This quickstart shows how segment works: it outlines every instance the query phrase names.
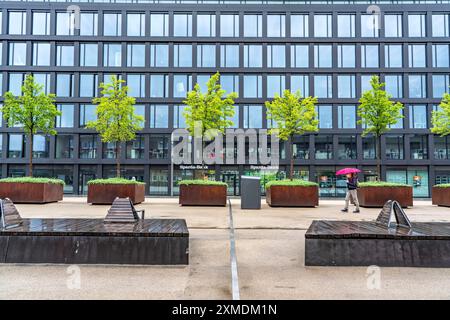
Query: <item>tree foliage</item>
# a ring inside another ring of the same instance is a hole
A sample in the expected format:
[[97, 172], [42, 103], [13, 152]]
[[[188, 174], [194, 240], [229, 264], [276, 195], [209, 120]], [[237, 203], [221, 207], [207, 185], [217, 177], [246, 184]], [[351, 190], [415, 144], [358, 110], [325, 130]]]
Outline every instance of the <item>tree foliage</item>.
[[226, 128], [233, 126], [233, 121], [228, 118], [234, 117], [234, 102], [237, 97], [237, 94], [233, 92], [226, 95], [226, 91], [221, 86], [219, 82], [220, 78], [220, 74], [217, 72], [208, 80], [206, 93], [202, 93], [199, 83], [197, 83], [192, 91], [188, 92], [186, 99], [182, 102], [186, 105], [183, 115], [185, 118], [187, 130], [188, 130], [191, 136], [194, 136], [196, 126], [200, 126], [201, 132], [197, 132], [203, 136], [207, 130], [216, 130], [224, 135]]
[[432, 125], [431, 132], [443, 136], [450, 135], [450, 93], [445, 93], [439, 106], [440, 108], [439, 110], [433, 111], [432, 118]]

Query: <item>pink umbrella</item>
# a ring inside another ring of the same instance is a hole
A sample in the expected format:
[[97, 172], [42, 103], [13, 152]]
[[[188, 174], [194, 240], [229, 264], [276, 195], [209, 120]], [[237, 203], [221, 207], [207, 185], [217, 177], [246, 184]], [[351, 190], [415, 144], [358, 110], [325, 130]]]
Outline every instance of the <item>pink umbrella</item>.
[[344, 175], [352, 173], [357, 173], [362, 171], [356, 168], [345, 168], [343, 169], [342, 169], [336, 172], [336, 175]]

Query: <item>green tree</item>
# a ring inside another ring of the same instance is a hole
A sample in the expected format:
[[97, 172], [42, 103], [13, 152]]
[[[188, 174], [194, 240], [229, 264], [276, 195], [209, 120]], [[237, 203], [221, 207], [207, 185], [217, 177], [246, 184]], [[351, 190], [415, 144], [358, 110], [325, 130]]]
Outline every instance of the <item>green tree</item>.
[[224, 135], [226, 128], [233, 126], [233, 121], [228, 118], [234, 117], [234, 102], [238, 95], [234, 92], [227, 94], [219, 83], [220, 77], [219, 71], [208, 80], [206, 93], [202, 93], [199, 83], [197, 83], [192, 91], [188, 92], [186, 98], [183, 102], [186, 106], [183, 113], [186, 124], [186, 128], [191, 136], [200, 135], [204, 137], [206, 132]]
[[9, 127], [17, 126], [21, 126], [25, 134], [28, 138], [29, 156], [29, 170], [28, 174], [31, 178], [33, 174], [33, 140], [35, 134], [40, 133], [47, 135], [56, 135], [55, 124], [56, 116], [61, 115], [54, 104], [55, 98], [55, 94], [45, 94], [43, 91], [43, 86], [35, 82], [32, 75], [27, 75], [21, 88], [23, 94], [17, 97], [11, 92], [6, 92], [4, 96], [4, 104], [0, 109]]
[[317, 97], [307, 96], [309, 97], [302, 98], [300, 91], [293, 93], [288, 90], [284, 90], [282, 98], [277, 94], [272, 102], [266, 101], [267, 115], [269, 120], [275, 120], [275, 128], [270, 130], [271, 133], [275, 131], [280, 140], [287, 141], [289, 142], [290, 155], [290, 170], [289, 177], [291, 181], [293, 178], [293, 169], [294, 165], [293, 150], [293, 137], [296, 135], [302, 135], [308, 132], [318, 132], [318, 126], [317, 113], [315, 107], [318, 101]]
[[433, 127], [430, 131], [441, 136], [445, 136], [450, 134], [450, 93], [445, 93], [439, 106], [440, 110], [433, 111], [432, 116], [432, 123]]
[[398, 122], [398, 120], [403, 118], [402, 111], [404, 107], [401, 103], [390, 100], [392, 96], [384, 90], [385, 83], [379, 83], [379, 77], [375, 75], [371, 77], [370, 84], [372, 89], [365, 91], [359, 101], [358, 112], [360, 119], [357, 123], [362, 124], [363, 130], [363, 137], [369, 134], [373, 134], [376, 140], [377, 175], [378, 182], [381, 178], [381, 135], [392, 129], [390, 127]]
[[138, 131], [142, 129], [141, 123], [145, 120], [142, 116], [136, 115], [134, 106], [135, 102], [135, 98], [128, 96], [128, 87], [123, 85], [124, 80], [120, 80], [115, 76], [111, 76], [109, 83], [100, 83], [101, 92], [101, 96], [93, 99], [93, 103], [97, 105], [96, 112], [97, 120], [88, 122], [86, 127], [94, 129], [100, 134], [102, 142], [109, 143], [115, 143], [116, 149], [116, 176], [120, 178], [120, 165], [121, 143], [134, 140]]

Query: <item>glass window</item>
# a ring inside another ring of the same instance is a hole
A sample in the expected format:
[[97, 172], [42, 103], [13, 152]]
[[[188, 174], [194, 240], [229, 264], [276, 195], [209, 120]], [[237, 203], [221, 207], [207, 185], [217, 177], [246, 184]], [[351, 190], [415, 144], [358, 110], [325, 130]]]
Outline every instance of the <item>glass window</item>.
[[444, 67], [448, 68], [450, 66], [449, 61], [449, 45], [447, 44], [442, 44], [436, 45], [438, 44], [433, 44], [432, 47], [432, 63], [433, 67]]
[[380, 30], [379, 21], [379, 15], [372, 15], [362, 14], [361, 17], [361, 36], [364, 37], [378, 37], [379, 35], [379, 28]]
[[61, 115], [56, 117], [56, 127], [59, 128], [73, 128], [74, 126], [74, 112], [75, 108], [73, 104], [58, 104], [57, 106], [57, 110], [61, 112]]
[[338, 108], [338, 128], [343, 129], [343, 128], [348, 129], [356, 128], [356, 109], [354, 105], [339, 105]]
[[394, 98], [402, 98], [403, 96], [403, 76], [401, 75], [386, 75], [385, 78], [385, 91], [389, 94]]
[[361, 92], [364, 93], [364, 92], [372, 89], [370, 83], [371, 77], [374, 75], [361, 75]]
[[386, 151], [386, 159], [391, 160], [403, 160], [404, 158], [404, 139], [403, 135], [385, 135]]
[[8, 91], [12, 92], [14, 96], [20, 96], [22, 92], [22, 89], [21, 89], [24, 79], [25, 74], [23, 73], [9, 73], [8, 86]]
[[48, 73], [33, 73], [33, 76], [36, 83], [42, 86], [42, 89], [45, 94], [49, 94], [50, 92], [50, 74]]
[[81, 134], [79, 140], [80, 138], [79, 146], [80, 150], [79, 151], [79, 155], [80, 159], [93, 159], [97, 157], [97, 136], [95, 135], [87, 135]]
[[260, 45], [244, 45], [244, 67], [249, 68], [261, 68], [262, 66], [262, 46]]
[[187, 45], [175, 44], [174, 47], [174, 67], [192, 67], [192, 45]]
[[376, 141], [375, 136], [371, 135], [366, 135], [368, 136], [362, 137], [363, 153], [363, 159], [368, 160], [376, 159]]
[[150, 36], [168, 37], [169, 33], [169, 28], [168, 24], [169, 20], [168, 14], [164, 13], [151, 13], [150, 16]]
[[215, 67], [216, 63], [216, 46], [214, 45], [197, 45], [197, 67], [211, 67], [209, 68]]
[[138, 104], [140, 105], [134, 105], [134, 112], [136, 115], [143, 116], [141, 117], [145, 120], [139, 122], [140, 127], [145, 128], [146, 122], [145, 124], [146, 114], [146, 105], [142, 105]]
[[33, 43], [33, 65], [36, 66], [49, 66], [50, 64], [50, 43]]
[[94, 74], [80, 74], [80, 81], [79, 85], [80, 91], [79, 96], [82, 97], [96, 97], [97, 95], [98, 81], [98, 75]]
[[379, 66], [379, 49], [378, 45], [362, 45], [361, 48], [361, 67], [366, 68], [378, 68]]
[[[435, 159], [450, 159], [450, 136], [446, 136], [442, 137], [435, 135], [434, 138], [434, 155]], [[444, 183], [450, 183], [450, 178], [449, 180]]]
[[8, 14], [9, 18], [8, 19], [8, 34], [13, 35], [25, 35], [26, 33], [26, 12], [24, 11], [9, 11]]
[[186, 128], [186, 124], [184, 115], [183, 114], [185, 107], [185, 105], [174, 105], [174, 110], [173, 127], [176, 128]]
[[308, 160], [309, 158], [309, 136], [304, 136], [304, 135], [297, 138], [296, 139], [296, 140], [300, 140], [293, 143], [293, 158], [295, 159], [299, 159]]
[[355, 66], [355, 45], [338, 45], [338, 67], [341, 68], [354, 68]]
[[[403, 118], [399, 118], [395, 124], [391, 125], [389, 125], [389, 128], [394, 129], [403, 129], [404, 125], [403, 122]], [[400, 112], [401, 115], [403, 115], [403, 108]]]
[[333, 127], [333, 123], [332, 106], [330, 105], [319, 105], [315, 107], [317, 108], [316, 109], [319, 122], [319, 128], [322, 129], [330, 129]]
[[400, 14], [386, 14], [384, 15], [385, 23], [385, 29], [384, 27], [385, 33], [385, 37], [402, 37], [402, 15]]
[[309, 79], [308, 75], [291, 75], [291, 91], [293, 92], [300, 91], [300, 92], [303, 97], [309, 96]]
[[412, 129], [426, 129], [427, 127], [427, 106], [425, 105], [410, 105], [409, 108], [409, 127]]
[[134, 97], [145, 97], [145, 75], [143, 74], [128, 74], [127, 77], [127, 85], [129, 89], [128, 91], [128, 95]]
[[150, 97], [155, 98], [161, 98], [168, 97], [168, 76], [166, 75], [161, 75], [153, 74], [151, 75], [150, 76]]
[[423, 14], [409, 14], [408, 17], [408, 23], [409, 37], [425, 37], [426, 35], [426, 16]]
[[58, 73], [56, 76], [56, 95], [59, 97], [71, 97], [73, 96], [74, 88], [74, 75], [72, 74], [62, 74]]
[[145, 140], [144, 136], [138, 135], [137, 135], [135, 139], [131, 141], [127, 141], [126, 144], [126, 158], [129, 159], [144, 159], [145, 141]]
[[239, 67], [239, 45], [221, 45], [220, 48], [221, 67], [226, 67], [235, 68]]
[[315, 55], [314, 63], [314, 67], [319, 68], [331, 68], [332, 66], [332, 46], [330, 45], [315, 45], [314, 48], [314, 57]]
[[262, 15], [251, 15], [248, 14], [244, 15], [244, 37], [262, 37]]
[[402, 50], [402, 45], [392, 44], [390, 45], [385, 45], [385, 67], [390, 68], [399, 68], [403, 67]]
[[444, 94], [449, 92], [449, 84], [450, 86], [449, 79], [449, 75], [432, 75], [432, 81], [433, 89], [432, 87], [433, 93], [433, 98], [442, 98]]
[[197, 75], [196, 83], [198, 83], [200, 87], [200, 89], [202, 93], [206, 93], [207, 91], [207, 83], [209, 80], [211, 76], [212, 75], [208, 75], [202, 74], [204, 75]]
[[158, 44], [159, 45], [153, 44], [151, 45], [150, 46], [150, 67], [168, 67], [169, 64], [168, 45]]
[[332, 96], [332, 76], [330, 75], [315, 75], [314, 78], [314, 95], [318, 97], [319, 98], [331, 98]]
[[307, 45], [291, 45], [291, 67], [300, 68], [308, 68], [309, 64], [309, 46]]
[[168, 125], [169, 113], [169, 109], [168, 105], [150, 105], [150, 128], [168, 128], [169, 124]]
[[224, 74], [220, 76], [220, 80], [221, 86], [226, 92], [228, 94], [232, 92], [239, 93], [239, 75], [234, 75]]
[[267, 78], [267, 97], [270, 98], [274, 98], [276, 95], [281, 96], [283, 95], [283, 91], [285, 90], [285, 76], [283, 75], [268, 75]]
[[284, 68], [286, 65], [285, 50], [285, 46], [283, 45], [268, 45], [267, 48], [267, 67], [272, 68]]
[[75, 21], [76, 17], [74, 12], [57, 12], [56, 15], [56, 34], [59, 35], [74, 35], [75, 33]]
[[330, 14], [317, 14], [315, 15], [314, 16], [314, 36], [317, 37], [332, 37], [332, 15]]
[[356, 137], [355, 135], [338, 135], [338, 159], [342, 160], [349, 159], [355, 159], [357, 158], [357, 154]]
[[433, 14], [432, 17], [432, 36], [435, 37], [448, 37], [450, 36], [449, 27], [449, 21], [450, 15], [448, 14]]
[[191, 75], [181, 74], [175, 74], [173, 77], [174, 80], [173, 97], [178, 98], [185, 98], [188, 92], [192, 90], [192, 77]]
[[408, 76], [409, 82], [409, 97], [412, 98], [426, 98], [426, 75], [410, 75]]
[[337, 84], [338, 82], [338, 98], [354, 98], [356, 97], [355, 88], [355, 75], [338, 75]]
[[98, 44], [88, 43], [81, 43], [80, 46], [80, 66], [98, 66]]
[[80, 127], [84, 127], [90, 121], [94, 121], [97, 119], [96, 110], [96, 105], [88, 104], [81, 104], [80, 107]]
[[128, 44], [127, 47], [127, 66], [130, 67], [144, 67], [145, 65], [145, 58], [146, 54], [145, 45], [143, 44]]
[[8, 158], [23, 158], [24, 156], [24, 136], [21, 134], [9, 134], [8, 137], [9, 141], [8, 142], [8, 155], [7, 153]]
[[81, 12], [80, 15], [80, 35], [83, 36], [97, 36], [98, 32], [98, 15], [97, 13], [85, 12]]
[[127, 16], [127, 35], [130, 36], [145, 36], [145, 14], [143, 13], [128, 13]]
[[103, 15], [103, 35], [106, 36], [119, 36], [121, 35], [122, 23], [122, 17], [120, 13], [107, 13]]
[[262, 96], [262, 76], [256, 75], [244, 75], [244, 98], [261, 98]]
[[55, 145], [56, 143], [55, 152], [55, 158], [58, 159], [70, 159], [74, 157], [74, 140], [73, 135], [57, 135], [56, 138]]
[[105, 67], [117, 67], [121, 66], [122, 55], [121, 44], [104, 44], [103, 53], [103, 63]]
[[216, 33], [215, 30], [216, 22], [216, 18], [215, 14], [198, 14], [197, 17], [197, 36], [200, 37], [215, 37]]
[[32, 29], [32, 34], [35, 35], [50, 35], [50, 13], [48, 12], [33, 12], [33, 16], [32, 24], [33, 22]]
[[272, 14], [268, 14], [270, 15], [267, 15], [267, 37], [285, 37], [285, 15]]
[[9, 65], [20, 66], [25, 66], [26, 64], [26, 57], [27, 55], [26, 50], [26, 46], [27, 46], [25, 42], [13, 42], [9, 43]]
[[245, 105], [244, 107], [243, 105], [244, 111], [244, 128], [262, 128], [262, 106], [258, 105]]
[[309, 16], [306, 14], [291, 14], [291, 37], [308, 37], [309, 35]]
[[408, 49], [409, 67], [426, 67], [426, 55], [425, 51], [426, 49], [425, 45], [420, 44], [417, 44], [413, 45], [408, 45]]
[[169, 149], [170, 139], [169, 141], [170, 136], [166, 135], [150, 135], [149, 140], [149, 158], [152, 159], [167, 159], [169, 156]]
[[319, 160], [323, 160], [332, 159], [333, 157], [333, 137], [330, 135], [318, 135], [316, 136], [315, 137], [315, 159]]
[[338, 32], [338, 37], [355, 37], [355, 15], [353, 14], [340, 14], [337, 16], [338, 22], [337, 20]]
[[420, 135], [416, 134], [410, 137], [410, 158], [414, 160], [417, 160], [428, 159], [428, 135]]
[[57, 45], [56, 48], [56, 65], [59, 66], [73, 66], [74, 64], [74, 47], [73, 45], [69, 45], [63, 44], [65, 45]]
[[237, 14], [224, 14], [220, 16], [220, 33], [221, 37], [239, 37], [239, 15]]
[[48, 136], [38, 135], [34, 135], [33, 140], [33, 158], [48, 158], [49, 156], [50, 143], [49, 138]]
[[190, 14], [174, 14], [174, 36], [177, 37], [191, 37], [192, 35], [192, 15]]

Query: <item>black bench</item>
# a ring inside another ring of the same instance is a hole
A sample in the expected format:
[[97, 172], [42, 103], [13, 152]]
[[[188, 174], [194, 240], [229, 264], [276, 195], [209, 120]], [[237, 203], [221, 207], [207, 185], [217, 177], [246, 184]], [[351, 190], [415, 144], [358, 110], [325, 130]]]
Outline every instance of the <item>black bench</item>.
[[[22, 219], [19, 214], [15, 219], [15, 224], [0, 228], [0, 263], [44, 263], [67, 264], [130, 264], [153, 265], [187, 265], [189, 261], [189, 234], [185, 219], [142, 219], [136, 220], [132, 223], [126, 222], [105, 223], [103, 219]], [[16, 210], [14, 204], [10, 202], [6, 210]], [[2, 218], [11, 217], [10, 213], [2, 214]]]
[[411, 223], [403, 210], [396, 201], [387, 201], [376, 221], [313, 221], [305, 235], [305, 266], [367, 266], [371, 265], [397, 267], [450, 267], [450, 223], [442, 223], [424, 222]]

